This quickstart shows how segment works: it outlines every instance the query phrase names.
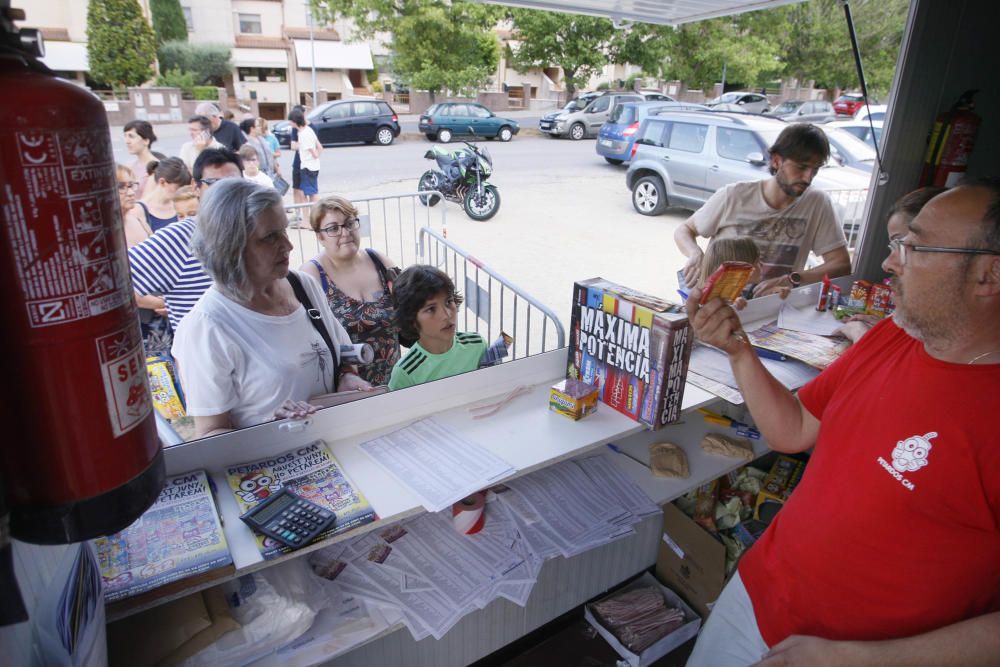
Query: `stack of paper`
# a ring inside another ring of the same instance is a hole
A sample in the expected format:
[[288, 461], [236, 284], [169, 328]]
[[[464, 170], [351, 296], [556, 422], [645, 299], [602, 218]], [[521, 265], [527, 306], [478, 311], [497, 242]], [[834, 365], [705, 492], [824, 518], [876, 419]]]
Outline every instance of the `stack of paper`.
[[[693, 348], [690, 360], [687, 381], [734, 404], [742, 404], [744, 400], [732, 371], [727, 355], [715, 348], [699, 344]], [[775, 378], [791, 391], [803, 386], [819, 374], [818, 370], [802, 362], [792, 359], [781, 361], [763, 358], [761, 362]]]
[[406, 624], [417, 641], [429, 635], [439, 639], [470, 611], [482, 608], [499, 596], [524, 607], [545, 559], [557, 555], [570, 556], [634, 532], [632, 526], [646, 516], [659, 513], [660, 509], [604, 453], [580, 460], [564, 462], [516, 480], [490, 494], [483, 530], [471, 536], [458, 533], [453, 526], [450, 511], [425, 514], [310, 554], [309, 563], [336, 599], [361, 599], [375, 619], [397, 619]]
[[426, 418], [411, 425], [361, 444], [362, 449], [391, 475], [414, 492], [428, 511], [437, 512], [515, 472], [511, 465], [485, 448], [464, 439], [432, 418]]

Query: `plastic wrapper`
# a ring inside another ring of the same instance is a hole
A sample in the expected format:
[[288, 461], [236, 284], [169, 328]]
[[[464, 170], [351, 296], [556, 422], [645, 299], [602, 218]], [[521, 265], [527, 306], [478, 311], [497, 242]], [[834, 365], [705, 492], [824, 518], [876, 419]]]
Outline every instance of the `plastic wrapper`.
[[711, 532], [715, 533], [718, 530], [715, 522], [715, 508], [717, 500], [718, 482], [716, 479], [707, 484], [700, 486], [695, 493], [695, 499], [694, 512], [692, 518], [700, 525]]
[[700, 446], [707, 453], [745, 460], [748, 462], [754, 458], [753, 448], [752, 443], [748, 440], [740, 438], [735, 438], [717, 433], [707, 433], [701, 441]]

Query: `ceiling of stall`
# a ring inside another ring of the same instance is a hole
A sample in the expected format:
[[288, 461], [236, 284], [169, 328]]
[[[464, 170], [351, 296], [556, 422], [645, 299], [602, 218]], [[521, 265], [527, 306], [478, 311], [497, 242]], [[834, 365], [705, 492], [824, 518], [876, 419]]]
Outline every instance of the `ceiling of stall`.
[[645, 22], [668, 25], [675, 25], [796, 3], [805, 0], [478, 0], [482, 2], [517, 7], [574, 13], [608, 17], [618, 24], [627, 21]]

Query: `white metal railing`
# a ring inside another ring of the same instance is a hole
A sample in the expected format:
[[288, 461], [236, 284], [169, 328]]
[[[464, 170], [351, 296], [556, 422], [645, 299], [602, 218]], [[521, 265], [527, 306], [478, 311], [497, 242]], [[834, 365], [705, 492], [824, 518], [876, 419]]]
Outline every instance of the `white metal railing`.
[[852, 253], [856, 250], [856, 246], [863, 234], [866, 218], [866, 208], [869, 190], [865, 189], [831, 190], [825, 191], [832, 201], [834, 209], [840, 218], [848, 244], [848, 248]]
[[513, 359], [565, 347], [565, 334], [563, 326], [553, 311], [486, 264], [447, 239], [444, 235], [430, 228], [422, 228], [420, 232], [421, 245], [425, 253], [425, 263], [435, 266], [449, 274], [458, 289], [464, 293], [464, 307], [459, 324], [459, 329], [481, 333], [490, 344], [503, 332], [515, 338], [510, 354]]

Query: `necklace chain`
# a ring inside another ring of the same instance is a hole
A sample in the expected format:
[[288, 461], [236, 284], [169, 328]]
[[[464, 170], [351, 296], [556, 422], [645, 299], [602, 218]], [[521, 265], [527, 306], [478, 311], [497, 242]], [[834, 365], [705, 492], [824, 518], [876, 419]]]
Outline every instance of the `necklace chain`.
[[993, 351], [988, 351], [986, 352], [981, 354], [971, 359], [968, 363], [968, 365], [972, 365], [973, 364], [977, 361], [993, 353]]

